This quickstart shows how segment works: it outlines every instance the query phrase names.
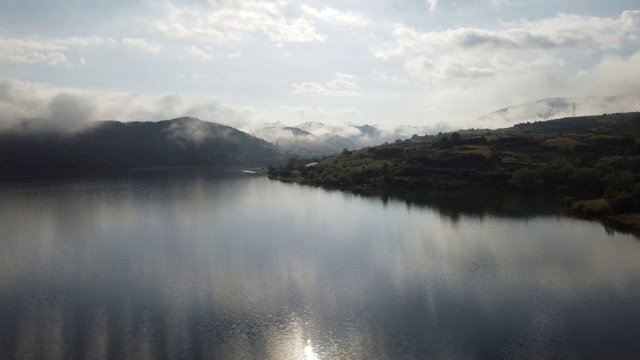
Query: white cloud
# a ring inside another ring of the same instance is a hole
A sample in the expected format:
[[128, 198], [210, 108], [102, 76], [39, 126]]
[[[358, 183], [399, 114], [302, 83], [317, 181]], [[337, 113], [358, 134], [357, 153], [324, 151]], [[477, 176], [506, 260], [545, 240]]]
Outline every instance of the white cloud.
[[[194, 45], [189, 45], [191, 46], [186, 46], [182, 47], [182, 48], [187, 56], [198, 59], [198, 60], [205, 61], [213, 58], [214, 54], [210, 51], [206, 51]], [[211, 50], [211, 48], [208, 49]]]
[[68, 64], [66, 52], [73, 48], [80, 48], [92, 46], [96, 46], [109, 43], [116, 43], [113, 39], [97, 37], [75, 37], [56, 39], [32, 38], [25, 39], [17, 38], [9, 38], [0, 36], [0, 63], [29, 64], [35, 64], [40, 63], [52, 65], [64, 65]]
[[203, 49], [195, 45], [191, 45], [189, 46], [183, 46], [182, 48], [186, 56], [197, 59], [203, 61], [214, 59], [228, 58], [229, 59], [237, 58], [241, 57], [241, 52], [230, 53], [222, 55], [218, 55], [214, 54], [212, 46], [207, 46]]
[[362, 95], [360, 92], [360, 88], [355, 81], [355, 76], [338, 72], [335, 73], [335, 78], [325, 84], [321, 84], [312, 82], [297, 83], [292, 85], [294, 89], [292, 94], [299, 95], [326, 96], [358, 96]]
[[423, 57], [417, 57], [406, 64], [405, 68], [406, 72], [416, 78], [426, 80], [470, 79], [476, 79], [492, 77], [496, 75], [495, 69], [477, 67], [464, 64], [455, 60], [444, 60], [437, 64], [429, 58]]
[[187, 74], [181, 74], [180, 77], [183, 78], [187, 78], [195, 80], [199, 80], [204, 78], [208, 76], [207, 75], [203, 73], [192, 73], [192, 74], [185, 75]]
[[405, 64], [405, 70], [407, 73], [415, 78], [422, 79], [435, 78], [439, 77], [437, 75], [436, 66], [433, 60], [423, 56], [421, 56], [412, 59]]
[[[602, 96], [616, 94], [626, 92], [635, 92], [640, 91], [640, 50], [628, 57], [614, 56], [604, 56], [598, 64], [593, 69], [579, 74], [577, 81], [582, 91], [588, 91], [592, 94], [597, 94]], [[636, 110], [640, 110], [640, 103]]]
[[348, 138], [358, 136], [362, 134], [360, 130], [355, 127], [351, 126], [347, 126], [343, 123], [335, 122], [315, 122], [311, 121], [296, 125], [303, 130], [311, 133], [317, 136], [323, 137], [336, 135]]
[[318, 19], [330, 23], [338, 25], [354, 26], [360, 27], [373, 25], [373, 21], [361, 15], [349, 12], [344, 12], [328, 7], [326, 7], [321, 11], [306, 4], [303, 4], [302, 9], [305, 14], [313, 19]]
[[[252, 112], [239, 111], [242, 119], [287, 121], [341, 119], [340, 109], [357, 106], [364, 121], [421, 124], [437, 121], [464, 121], [509, 105], [550, 97], [616, 94], [638, 88], [640, 55], [631, 55], [640, 49], [640, 10], [628, 0], [606, 6], [591, 0], [572, 10], [582, 15], [560, 14], [571, 9], [562, 3], [540, 4], [515, 0], [449, 1], [426, 1], [400, 4], [388, 1], [360, 2], [331, 2], [288, 0], [170, 0], [161, 2], [142, 2], [119, 13], [118, 27], [84, 26], [53, 15], [46, 20], [46, 33], [41, 18], [26, 19], [25, 14], [6, 14], [0, 33], [0, 73], [17, 78], [49, 82], [54, 86], [86, 86], [92, 89], [120, 89], [124, 94], [84, 92], [63, 88], [56, 91], [95, 99], [97, 118], [151, 120], [191, 114], [200, 117], [220, 111], [220, 104], [205, 97], [214, 94], [222, 102], [246, 105]], [[203, 94], [203, 99], [188, 95], [164, 107], [157, 96], [133, 96], [129, 92], [144, 94], [175, 93]], [[86, 7], [85, 24], [99, 25], [108, 21], [104, 7]], [[38, 101], [32, 106], [19, 106], [24, 116], [42, 111]], [[129, 62], [132, 54], [146, 55], [144, 61]], [[165, 74], [164, 80], [150, 79], [149, 73]], [[5, 103], [3, 109], [14, 111], [14, 103]], [[279, 108], [284, 100], [292, 109]], [[339, 68], [353, 75], [333, 72]], [[311, 108], [295, 105], [301, 101]]]
[[472, 50], [476, 48], [482, 48], [488, 51], [522, 49], [553, 49], [577, 47], [595, 47], [601, 49], [619, 49], [632, 43], [637, 43], [638, 39], [636, 34], [640, 31], [640, 10], [623, 12], [618, 18], [605, 18], [576, 15], [560, 14], [553, 18], [539, 21], [523, 21], [512, 23], [506, 22], [502, 23], [503, 30], [491, 30], [476, 28], [461, 28], [442, 31], [423, 32], [397, 23], [392, 32], [395, 42], [385, 47], [375, 48], [371, 51], [378, 57], [383, 58], [403, 55], [455, 49]]
[[509, 0], [488, 0], [489, 4], [497, 8], [509, 6], [513, 3]]
[[276, 43], [325, 41], [325, 37], [319, 34], [314, 24], [310, 21], [301, 17], [287, 17], [285, 14], [289, 3], [282, 1], [221, 1], [219, 2], [212, 2], [210, 7], [185, 6], [179, 7], [169, 4], [163, 19], [153, 22], [154, 29], [169, 38], [197, 40], [202, 42], [217, 43], [247, 40], [258, 34], [262, 34]]
[[289, 115], [295, 115], [301, 118], [307, 118], [312, 117], [317, 115], [334, 117], [339, 116], [357, 116], [362, 114], [358, 109], [352, 108], [347, 108], [329, 109], [318, 107], [313, 107], [302, 104], [291, 106], [282, 106], [279, 111]]
[[281, 111], [288, 114], [296, 115], [301, 117], [305, 117], [316, 112], [316, 110], [308, 105], [300, 104], [301, 105], [287, 106], [283, 106], [280, 108], [280, 112]]
[[481, 68], [472, 66], [468, 66], [464, 64], [454, 61], [446, 64], [443, 70], [446, 78], [465, 78], [474, 79], [481, 78], [492, 77], [496, 75], [496, 71], [492, 69], [488, 68]]
[[495, 76], [500, 73], [526, 72], [550, 66], [564, 66], [563, 56], [568, 56], [567, 49], [578, 49], [587, 53], [598, 51], [617, 50], [638, 43], [637, 33], [640, 32], [640, 11], [625, 11], [617, 17], [594, 17], [560, 14], [552, 18], [538, 21], [503, 22], [498, 25], [503, 29], [495, 30], [476, 28], [462, 28], [439, 31], [424, 32], [397, 23], [392, 30], [393, 41], [382, 46], [372, 47], [370, 51], [374, 57], [385, 60], [397, 57], [405, 59], [405, 70], [409, 74], [421, 80], [476, 79]]
[[432, 12], [436, 11], [438, 0], [427, 0], [427, 4], [429, 5], [429, 11]]
[[[246, 107], [226, 105], [205, 97], [187, 97], [176, 95], [154, 96], [145, 96], [127, 93], [97, 92], [71, 88], [52, 87], [44, 84], [10, 80], [0, 80], [0, 129], [11, 127], [23, 119], [37, 119], [56, 127], [77, 127], [95, 120], [144, 121], [169, 119], [184, 116], [193, 116], [205, 120], [239, 126], [255, 120], [258, 116], [253, 109]], [[199, 77], [200, 73], [193, 76]]]
[[18, 124], [21, 119], [37, 119], [39, 127], [65, 131], [73, 131], [78, 130], [91, 121], [95, 120], [96, 108], [90, 98], [81, 93], [61, 89], [53, 90], [40, 84], [5, 80], [0, 80], [0, 130], [10, 128]]
[[550, 108], [543, 101], [538, 106], [513, 109], [507, 114], [485, 118], [482, 123], [477, 123], [474, 119], [502, 108], [546, 98], [598, 95], [600, 99], [589, 98], [578, 103], [581, 115], [589, 115], [613, 112], [640, 111], [640, 51], [628, 56], [617, 56], [605, 55], [594, 67], [580, 72], [568, 71], [553, 71], [554, 67], [508, 74], [497, 74], [488, 81], [475, 81], [471, 87], [469, 82], [447, 81], [444, 86], [438, 86], [423, 92], [416, 102], [417, 115], [432, 119], [445, 118], [453, 128], [467, 128], [472, 127], [493, 128], [510, 126], [513, 122], [530, 121], [570, 115], [570, 107], [565, 107], [569, 112], [557, 113], [558, 107]]
[[323, 85], [318, 83], [310, 82], [304, 82], [302, 83], [298, 83], [292, 85], [294, 89], [292, 93], [296, 95], [332, 95], [328, 89]]
[[479, 118], [478, 121], [484, 127], [505, 127], [520, 122], [546, 120], [572, 116], [573, 114], [573, 106], [575, 103], [576, 113], [577, 116], [588, 115], [597, 115], [607, 113], [628, 112], [639, 111], [638, 104], [640, 100], [640, 92], [628, 93], [615, 96], [597, 97], [583, 97], [549, 98], [537, 101], [513, 106], [490, 113]]
[[381, 72], [375, 69], [373, 69], [371, 73], [372, 78], [386, 84], [391, 85], [398, 86], [410, 84], [409, 80], [404, 77], [400, 77], [395, 75], [390, 75], [384, 72]]
[[162, 49], [162, 45], [157, 42], [151, 42], [144, 39], [138, 38], [123, 38], [122, 43], [126, 46], [132, 49], [144, 51], [152, 53], [159, 54]]

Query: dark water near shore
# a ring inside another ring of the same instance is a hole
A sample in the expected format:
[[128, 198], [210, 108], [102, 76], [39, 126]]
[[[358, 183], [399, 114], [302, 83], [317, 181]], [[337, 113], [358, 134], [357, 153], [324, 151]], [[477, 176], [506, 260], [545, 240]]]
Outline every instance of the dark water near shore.
[[594, 222], [564, 217], [556, 202], [545, 198], [491, 193], [391, 197], [365, 196], [277, 182], [260, 175], [194, 171], [140, 171], [109, 176], [0, 185], [0, 358], [51, 359], [192, 359], [529, 359], [533, 358], [624, 359], [640, 357], [640, 239], [635, 235]]

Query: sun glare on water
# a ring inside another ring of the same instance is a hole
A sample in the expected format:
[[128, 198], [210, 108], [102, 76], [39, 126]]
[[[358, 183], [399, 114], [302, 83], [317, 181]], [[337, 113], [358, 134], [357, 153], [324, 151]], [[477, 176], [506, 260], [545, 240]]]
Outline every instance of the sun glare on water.
[[320, 360], [314, 352], [311, 344], [309, 340], [308, 342], [304, 349], [305, 360]]

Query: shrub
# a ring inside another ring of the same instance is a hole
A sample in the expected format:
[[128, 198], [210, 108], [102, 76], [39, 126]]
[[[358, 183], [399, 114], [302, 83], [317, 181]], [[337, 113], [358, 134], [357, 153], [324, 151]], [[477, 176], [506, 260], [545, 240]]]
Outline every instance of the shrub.
[[634, 198], [631, 194], [627, 193], [619, 193], [618, 195], [608, 201], [610, 207], [612, 211], [618, 213], [631, 212], [639, 210], [640, 208], [638, 200]]
[[544, 184], [538, 172], [533, 169], [527, 168], [515, 170], [509, 180], [509, 184], [519, 189], [526, 190], [535, 190], [541, 188]]
[[573, 206], [575, 199], [572, 197], [565, 197], [563, 200], [564, 206], [568, 208], [571, 208]]

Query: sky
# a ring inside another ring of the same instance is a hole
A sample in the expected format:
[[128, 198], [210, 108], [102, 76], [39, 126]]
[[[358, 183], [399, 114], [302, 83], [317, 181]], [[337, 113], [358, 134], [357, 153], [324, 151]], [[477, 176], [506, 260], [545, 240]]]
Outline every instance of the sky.
[[551, 97], [607, 96], [640, 92], [640, 5], [637, 0], [588, 1], [464, 0], [302, 0], [255, 1], [213, 0], [130, 1], [120, 0], [1, 0], [0, 5], [0, 121], [6, 123], [25, 118], [45, 118], [53, 122], [97, 120], [152, 121], [185, 116], [242, 127], [268, 123], [296, 124], [309, 121], [357, 124], [399, 124], [475, 129], [478, 118], [497, 109]]

